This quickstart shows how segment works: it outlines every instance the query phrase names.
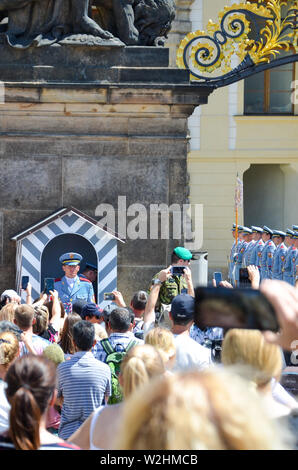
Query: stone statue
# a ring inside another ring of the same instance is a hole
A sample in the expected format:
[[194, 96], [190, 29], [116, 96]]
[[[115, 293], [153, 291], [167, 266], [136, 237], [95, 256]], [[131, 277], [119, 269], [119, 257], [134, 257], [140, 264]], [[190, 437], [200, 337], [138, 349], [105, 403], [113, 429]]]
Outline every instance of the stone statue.
[[[79, 41], [94, 44], [90, 37], [100, 38], [106, 44], [118, 37], [118, 43], [130, 45], [163, 45], [165, 39], [175, 15], [175, 9], [174, 0], [0, 0], [0, 21], [4, 19], [0, 25], [1, 31], [5, 33], [9, 44], [14, 47], [21, 48], [26, 48], [32, 45], [41, 46], [48, 45], [71, 38], [74, 42]], [[95, 19], [91, 18], [93, 11]]]

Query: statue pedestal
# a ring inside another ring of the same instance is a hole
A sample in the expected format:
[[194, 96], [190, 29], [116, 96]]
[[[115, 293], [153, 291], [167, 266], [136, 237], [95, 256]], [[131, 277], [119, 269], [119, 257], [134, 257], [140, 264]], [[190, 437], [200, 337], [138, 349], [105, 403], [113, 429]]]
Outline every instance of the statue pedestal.
[[[150, 239], [150, 204], [182, 205], [186, 203], [188, 196], [187, 167], [186, 163], [188, 139], [187, 119], [198, 105], [206, 103], [211, 90], [199, 85], [190, 85], [187, 71], [168, 67], [168, 49], [133, 47], [113, 47], [55, 46], [17, 50], [4, 45], [0, 58], [0, 78], [5, 84], [5, 103], [0, 105], [0, 286], [0, 290], [14, 287], [15, 245], [10, 241], [10, 237], [62, 207], [73, 206], [94, 218], [97, 205], [104, 203], [112, 204], [116, 212], [121, 211], [118, 196], [125, 196], [126, 207], [138, 202], [147, 209], [148, 239], [131, 240], [127, 232], [126, 243], [118, 247], [118, 286], [128, 302], [132, 293], [138, 289], [147, 287], [152, 275], [169, 262], [168, 254], [180, 241], [173, 239], [170, 219], [170, 240]], [[126, 216], [127, 224], [138, 216]]]

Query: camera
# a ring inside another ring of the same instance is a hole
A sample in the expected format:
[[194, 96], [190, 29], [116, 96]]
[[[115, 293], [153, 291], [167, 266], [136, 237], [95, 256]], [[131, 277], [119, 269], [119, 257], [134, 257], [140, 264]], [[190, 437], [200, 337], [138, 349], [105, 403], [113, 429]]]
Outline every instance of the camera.
[[239, 279], [240, 287], [248, 287], [251, 285], [251, 281], [250, 281], [248, 272], [247, 268], [240, 268], [239, 273]]
[[171, 274], [173, 275], [180, 276], [184, 274], [185, 266], [174, 266], [172, 267], [171, 268]]

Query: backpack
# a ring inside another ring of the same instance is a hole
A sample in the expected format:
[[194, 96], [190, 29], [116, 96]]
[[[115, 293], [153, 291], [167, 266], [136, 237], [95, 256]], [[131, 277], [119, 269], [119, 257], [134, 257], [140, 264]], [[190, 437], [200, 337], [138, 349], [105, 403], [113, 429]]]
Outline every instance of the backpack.
[[112, 388], [111, 392], [111, 396], [109, 397], [108, 404], [115, 404], [121, 402], [123, 399], [123, 393], [118, 378], [120, 371], [121, 362], [126, 354], [131, 348], [137, 344], [137, 342], [133, 340], [130, 341], [126, 348], [121, 351], [115, 351], [107, 338], [100, 340], [103, 348], [107, 355], [105, 362], [110, 368], [111, 372], [111, 384]]

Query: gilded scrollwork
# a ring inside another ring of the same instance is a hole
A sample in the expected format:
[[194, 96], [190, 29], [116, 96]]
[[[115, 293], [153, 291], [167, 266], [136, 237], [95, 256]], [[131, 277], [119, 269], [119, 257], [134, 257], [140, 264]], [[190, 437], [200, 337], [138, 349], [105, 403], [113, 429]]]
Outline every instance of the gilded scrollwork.
[[[205, 31], [189, 32], [181, 42], [177, 54], [177, 66], [189, 69], [192, 80], [212, 81], [230, 74], [235, 70], [239, 71], [246, 67], [270, 62], [277, 58], [281, 50], [287, 51], [291, 48], [298, 54], [298, 0], [290, 3], [284, 0], [259, 0], [254, 3], [246, 2], [225, 7], [219, 14], [217, 24], [210, 20]], [[282, 16], [286, 10], [285, 18]]]

